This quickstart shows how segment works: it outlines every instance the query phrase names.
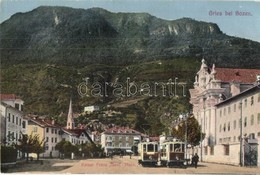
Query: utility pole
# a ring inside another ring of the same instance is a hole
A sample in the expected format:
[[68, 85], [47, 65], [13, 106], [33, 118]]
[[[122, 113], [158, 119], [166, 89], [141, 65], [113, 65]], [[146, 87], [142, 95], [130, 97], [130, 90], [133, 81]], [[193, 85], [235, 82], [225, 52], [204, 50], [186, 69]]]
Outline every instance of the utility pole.
[[242, 120], [242, 102], [241, 100], [239, 104], [240, 110], [240, 164], [239, 162], [240, 166], [243, 166], [243, 152], [242, 154], [243, 151], [242, 149], [243, 145], [242, 147], [243, 142], [242, 133], [242, 125], [243, 127]]

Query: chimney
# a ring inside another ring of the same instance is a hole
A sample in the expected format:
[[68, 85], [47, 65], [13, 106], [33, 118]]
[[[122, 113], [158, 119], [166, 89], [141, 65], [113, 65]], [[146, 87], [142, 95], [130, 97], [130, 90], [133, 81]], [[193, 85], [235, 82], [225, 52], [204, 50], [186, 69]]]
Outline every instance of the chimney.
[[56, 120], [52, 119], [51, 124], [54, 125], [55, 125], [55, 121]]

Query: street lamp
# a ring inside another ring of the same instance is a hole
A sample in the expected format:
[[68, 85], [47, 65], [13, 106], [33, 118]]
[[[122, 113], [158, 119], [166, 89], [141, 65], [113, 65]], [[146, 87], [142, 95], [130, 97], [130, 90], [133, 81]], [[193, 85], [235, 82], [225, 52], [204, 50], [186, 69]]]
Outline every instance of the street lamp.
[[242, 125], [243, 127], [242, 122], [242, 102], [241, 100], [239, 104], [240, 112], [240, 163], [239, 161], [240, 166], [243, 166], [243, 162], [242, 164], [243, 161], [241, 160], [243, 159], [242, 148], [243, 141], [242, 136]]
[[180, 119], [185, 121], [185, 161], [187, 158], [187, 120], [189, 116], [188, 114], [183, 114], [179, 115], [179, 117]]

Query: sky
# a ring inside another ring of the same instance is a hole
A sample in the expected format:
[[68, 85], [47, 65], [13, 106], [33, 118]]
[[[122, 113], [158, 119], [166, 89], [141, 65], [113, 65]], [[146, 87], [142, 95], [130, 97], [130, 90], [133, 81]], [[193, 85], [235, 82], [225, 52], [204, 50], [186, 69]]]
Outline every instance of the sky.
[[10, 18], [10, 16], [18, 12], [28, 12], [40, 6], [63, 6], [86, 9], [94, 7], [100, 7], [113, 12], [145, 12], [157, 17], [168, 20], [173, 20], [185, 17], [192, 18], [196, 20], [217, 23], [224, 34], [249, 39], [260, 42], [260, 1], [244, 1], [240, 0], [236, 1], [230, 0], [218, 0], [220, 1], [212, 0], [0, 0], [0, 23]]

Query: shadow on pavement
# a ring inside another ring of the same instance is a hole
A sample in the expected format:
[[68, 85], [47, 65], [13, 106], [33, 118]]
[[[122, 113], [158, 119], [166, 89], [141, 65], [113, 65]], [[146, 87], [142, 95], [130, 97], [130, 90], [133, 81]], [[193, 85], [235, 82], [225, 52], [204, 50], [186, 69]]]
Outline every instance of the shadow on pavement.
[[65, 165], [53, 166], [54, 164], [59, 163], [71, 163], [74, 161], [68, 160], [67, 160], [49, 159], [44, 159], [39, 161], [21, 162], [17, 162], [15, 166], [13, 167], [8, 168], [5, 172], [6, 173], [24, 172], [33, 172], [38, 171], [43, 173], [46, 172], [56, 172], [64, 170], [71, 167], [73, 165]]

